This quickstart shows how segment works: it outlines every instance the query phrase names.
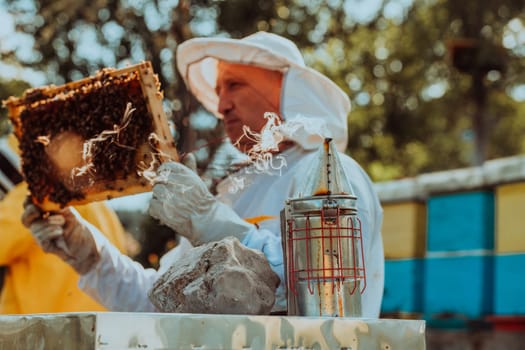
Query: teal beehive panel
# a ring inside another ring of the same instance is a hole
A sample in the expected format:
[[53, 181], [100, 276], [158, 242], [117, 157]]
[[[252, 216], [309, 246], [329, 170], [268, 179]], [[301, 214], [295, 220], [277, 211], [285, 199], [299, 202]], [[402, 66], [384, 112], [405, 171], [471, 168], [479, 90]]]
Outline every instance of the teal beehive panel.
[[491, 250], [494, 246], [494, 219], [495, 215], [494, 204], [494, 196], [492, 191], [478, 191], [474, 192], [468, 192], [430, 196], [427, 205], [428, 214], [427, 229], [427, 252], [440, 252], [466, 250]]
[[445, 319], [468, 320], [475, 320], [491, 314], [493, 307], [493, 256], [455, 256], [426, 258], [424, 268], [425, 277], [424, 282], [423, 310], [425, 319], [430, 323]]
[[495, 270], [494, 299], [494, 314], [505, 316], [525, 316], [525, 253], [519, 254], [498, 255], [494, 257]]
[[423, 259], [402, 259], [398, 260], [385, 260], [385, 285], [382, 305], [381, 309], [382, 313], [393, 314], [410, 314], [422, 312], [422, 295], [423, 273]]

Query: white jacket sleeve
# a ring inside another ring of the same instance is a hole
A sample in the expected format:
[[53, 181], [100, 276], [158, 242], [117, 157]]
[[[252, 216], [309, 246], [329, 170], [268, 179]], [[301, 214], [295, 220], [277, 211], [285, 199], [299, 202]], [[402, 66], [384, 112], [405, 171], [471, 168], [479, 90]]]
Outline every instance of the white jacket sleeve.
[[145, 269], [142, 265], [123, 254], [106, 239], [93, 225], [91, 229], [100, 253], [100, 259], [96, 266], [86, 274], [81, 276], [79, 282], [79, 287], [89, 295], [107, 308], [112, 311], [131, 312], [155, 312], [155, 308], [148, 298], [148, 292], [160, 275], [155, 269]]
[[149, 208], [150, 215], [179, 233], [195, 246], [205, 243], [221, 240], [229, 236], [236, 237], [243, 245], [261, 252], [265, 255], [272, 269], [280, 276], [281, 283], [277, 291], [277, 299], [279, 304], [282, 295], [284, 295], [284, 274], [282, 248], [280, 236], [275, 234], [268, 230], [260, 229], [244, 220], [228, 205], [220, 201], [210, 193], [203, 181], [189, 168], [179, 163], [169, 162], [163, 164], [158, 170], [159, 174], [156, 179]]
[[[146, 269], [141, 265], [127, 256], [120, 253], [96, 228], [90, 227], [100, 252], [100, 260], [94, 268], [86, 274], [81, 276], [79, 283], [80, 288], [111, 311], [132, 312], [156, 312], [155, 306], [149, 300], [148, 293], [154, 283], [166, 269], [179, 259], [183, 251], [191, 248], [189, 241], [182, 237], [179, 245], [161, 258], [161, 266], [158, 271], [153, 269]], [[276, 303], [274, 310], [284, 310], [286, 306], [286, 301], [284, 285], [284, 275], [283, 258], [280, 237], [265, 229], [257, 229], [252, 225], [253, 229], [245, 235], [241, 243], [248, 247], [262, 252], [266, 257], [273, 271], [278, 274], [281, 281], [276, 293]]]

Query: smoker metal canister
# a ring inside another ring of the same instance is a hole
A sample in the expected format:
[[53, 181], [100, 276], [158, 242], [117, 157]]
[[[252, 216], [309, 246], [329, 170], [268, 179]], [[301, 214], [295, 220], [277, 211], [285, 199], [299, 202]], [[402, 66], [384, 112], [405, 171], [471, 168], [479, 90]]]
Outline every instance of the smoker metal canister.
[[288, 200], [285, 209], [282, 213], [282, 223], [288, 227], [283, 228], [286, 235], [283, 239], [283, 247], [286, 264], [288, 315], [314, 316], [361, 317], [361, 293], [366, 286], [363, 261], [360, 222], [356, 215], [356, 196], [336, 195], [333, 196], [317, 196]]
[[281, 213], [281, 226], [287, 293], [288, 315], [357, 317], [361, 317], [361, 294], [366, 286], [366, 279], [364, 262], [361, 223], [357, 215], [357, 199], [345, 173], [334, 142], [330, 139], [326, 139], [311, 162], [307, 165], [303, 184], [299, 188], [301, 192], [286, 201], [284, 209]]

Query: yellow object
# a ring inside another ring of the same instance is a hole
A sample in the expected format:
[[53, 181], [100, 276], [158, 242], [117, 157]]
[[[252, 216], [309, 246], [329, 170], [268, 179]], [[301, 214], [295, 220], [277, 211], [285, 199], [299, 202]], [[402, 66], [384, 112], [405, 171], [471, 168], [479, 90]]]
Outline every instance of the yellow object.
[[7, 137], [7, 143], [8, 145], [11, 149], [14, 152], [18, 155], [20, 155], [19, 146], [18, 140], [17, 140], [15, 135], [12, 133], [10, 133]]
[[261, 216], [257, 216], [243, 219], [246, 221], [246, 222], [257, 225], [261, 222], [264, 221], [274, 219], [276, 218], [276, 216], [262, 215]]
[[523, 216], [525, 212], [525, 182], [507, 184], [497, 186], [495, 192], [496, 197], [495, 240], [495, 249], [497, 253], [525, 253], [525, 226], [523, 222]]
[[416, 202], [402, 202], [400, 203], [386, 203], [382, 204], [384, 212], [382, 230], [382, 234], [384, 246], [385, 259], [415, 258], [424, 256], [426, 248], [426, 207], [424, 203]]
[[[0, 203], [0, 265], [8, 267], [0, 300], [0, 314], [11, 314], [97, 311], [105, 311], [104, 307], [97, 303], [78, 288], [78, 275], [72, 268], [55, 255], [46, 253], [39, 247], [28, 229], [23, 226], [21, 222], [24, 200], [28, 194], [27, 183], [22, 182], [10, 191]], [[124, 252], [125, 242], [124, 230], [116, 214], [103, 203], [99, 202], [75, 207], [82, 216], [102, 231], [115, 246]]]

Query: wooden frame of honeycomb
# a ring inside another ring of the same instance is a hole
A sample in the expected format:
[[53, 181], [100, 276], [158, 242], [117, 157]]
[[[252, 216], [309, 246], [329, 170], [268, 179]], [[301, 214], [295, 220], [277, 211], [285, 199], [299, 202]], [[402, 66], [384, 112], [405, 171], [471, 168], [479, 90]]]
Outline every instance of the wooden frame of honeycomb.
[[7, 108], [20, 147], [23, 173], [28, 184], [33, 202], [44, 210], [50, 211], [73, 205], [149, 191], [156, 168], [163, 162], [180, 160], [162, 105], [163, 96], [157, 76], [153, 70], [150, 62], [145, 61], [122, 69], [103, 68], [93, 76], [59, 86], [47, 86], [28, 90], [19, 98], [12, 97], [2, 102]]

